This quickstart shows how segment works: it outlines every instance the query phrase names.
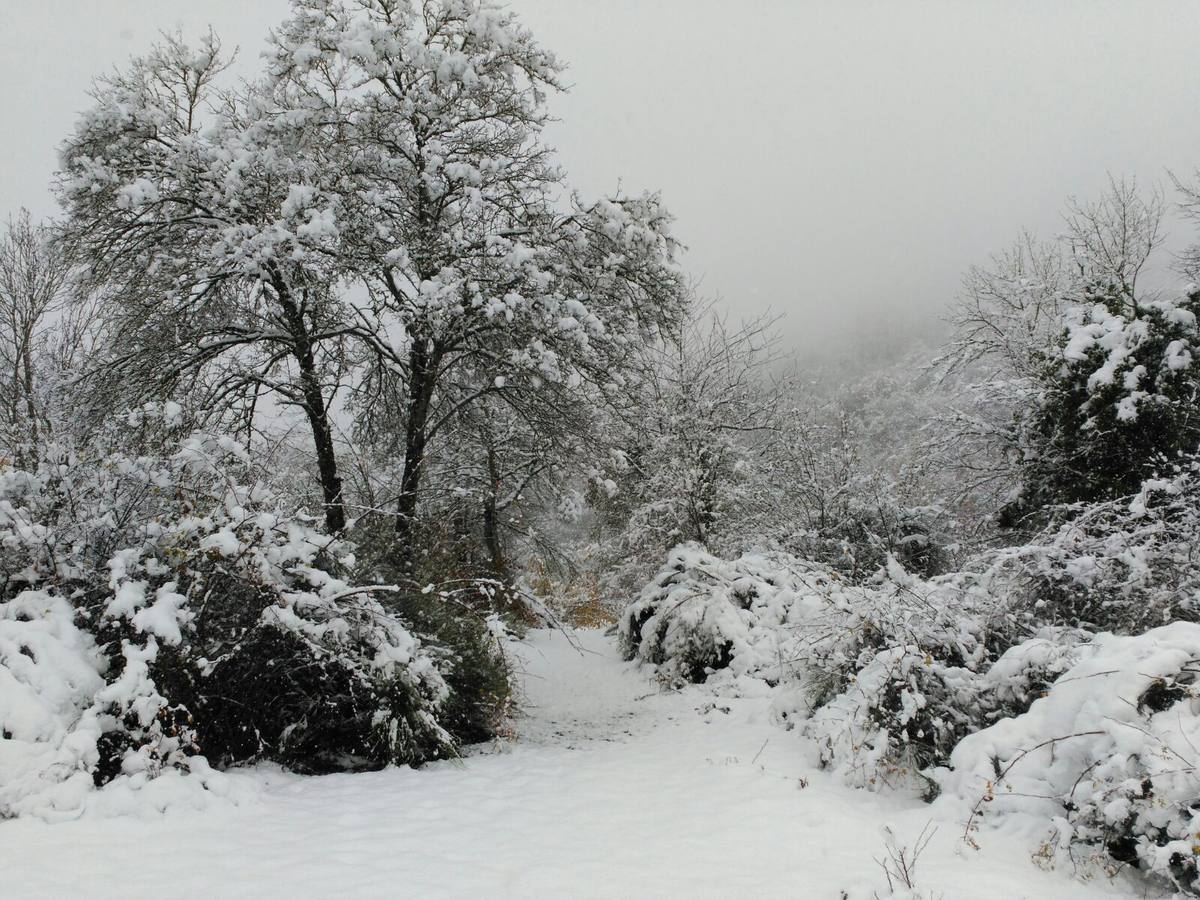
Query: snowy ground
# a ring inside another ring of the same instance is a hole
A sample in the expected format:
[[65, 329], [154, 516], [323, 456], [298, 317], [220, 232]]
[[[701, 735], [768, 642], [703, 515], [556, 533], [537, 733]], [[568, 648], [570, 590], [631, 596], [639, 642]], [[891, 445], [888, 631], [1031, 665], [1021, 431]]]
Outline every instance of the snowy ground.
[[[914, 840], [931, 816], [927, 805], [846, 790], [806, 764], [799, 739], [769, 723], [766, 699], [716, 699], [701, 689], [663, 693], [645, 674], [618, 659], [612, 639], [590, 630], [578, 634], [581, 652], [556, 632], [536, 632], [522, 648], [528, 710], [518, 742], [456, 762], [412, 770], [302, 778], [273, 771], [254, 773], [258, 796], [239, 805], [146, 818], [89, 819], [54, 825], [25, 820], [0, 823], [0, 898], [302, 898], [315, 897], [750, 898], [868, 898], [884, 884], [875, 859], [883, 854], [882, 824], [889, 823], [902, 842]], [[1026, 843], [984, 832], [978, 853], [962, 846], [960, 825], [934, 822], [939, 828], [916, 871], [926, 896], [957, 900], [1032, 900], [1141, 895], [1102, 880], [1082, 883], [1034, 867]]]

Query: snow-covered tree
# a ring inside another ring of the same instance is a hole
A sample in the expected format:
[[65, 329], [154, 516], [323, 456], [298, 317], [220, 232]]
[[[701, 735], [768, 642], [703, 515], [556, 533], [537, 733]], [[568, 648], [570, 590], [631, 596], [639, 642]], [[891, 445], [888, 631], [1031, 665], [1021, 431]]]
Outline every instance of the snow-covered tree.
[[637, 587], [659, 564], [667, 549], [681, 542], [738, 544], [745, 536], [738, 526], [749, 523], [765, 506], [780, 500], [761, 493], [767, 484], [753, 476], [757, 467], [768, 468], [764, 458], [774, 447], [781, 394], [766, 372], [771, 359], [769, 323], [760, 321], [733, 330], [718, 318], [696, 318], [677, 329], [667, 340], [646, 349], [641, 376], [631, 384], [626, 403], [608, 422], [608, 454], [589, 479], [588, 497], [595, 516], [598, 561], [614, 567], [613, 581], [625, 588]]
[[302, 411], [311, 431], [329, 530], [341, 531], [346, 521], [329, 407], [345, 358], [345, 343], [355, 330], [326, 249], [337, 233], [321, 191], [345, 174], [323, 166], [320, 156], [293, 142], [298, 134], [253, 91], [222, 93], [217, 82], [226, 65], [217, 38], [211, 34], [194, 49], [173, 36], [125, 70], [100, 79], [93, 94], [97, 104], [81, 118], [61, 153], [60, 197], [67, 211], [66, 236], [104, 294], [105, 351], [94, 365], [98, 381], [114, 387], [96, 394], [103, 405], [188, 391], [209, 421], [251, 416], [262, 395]]
[[1141, 300], [1112, 283], [1094, 288], [1081, 305], [1068, 310], [1059, 346], [1046, 363], [1039, 401], [1023, 427], [1022, 487], [1017, 512], [1036, 510], [1048, 504], [1106, 500], [1132, 493], [1159, 467], [1169, 465], [1200, 447], [1200, 322], [1200, 291], [1175, 300]]
[[430, 447], [464, 409], [488, 397], [520, 410], [524, 391], [545, 382], [612, 390], [630, 353], [680, 317], [686, 304], [672, 260], [676, 245], [669, 231], [670, 218], [655, 195], [583, 202], [570, 193], [539, 135], [547, 119], [545, 94], [560, 87], [560, 65], [509, 12], [486, 2], [399, 2], [395, 0], [301, 0], [292, 18], [274, 34], [270, 65], [272, 100], [309, 146], [323, 148], [324, 165], [345, 174], [330, 214], [337, 223], [337, 264], [361, 280], [368, 292], [354, 314], [377, 338], [367, 343], [367, 372], [355, 397], [356, 409], [368, 424], [382, 407], [403, 421], [402, 466], [395, 521], [402, 540], [412, 529]]
[[[523, 561], [534, 557], [556, 569], [570, 568], [570, 555], [564, 544], [571, 524], [562, 517], [577, 505], [578, 489], [604, 441], [597, 428], [595, 408], [575, 392], [554, 384], [515, 386], [521, 400], [514, 405], [488, 395], [461, 409], [439, 433], [435, 451], [427, 455], [422, 489], [423, 499], [412, 538], [422, 554], [413, 575], [423, 578], [482, 576], [508, 582], [522, 575]], [[392, 444], [375, 449], [361, 472], [365, 505], [383, 513], [367, 517], [376, 533], [381, 523], [393, 527], [388, 499], [397, 482], [395, 461], [389, 456], [401, 439], [394, 435]]]
[[332, 410], [344, 385], [365, 434], [402, 430], [400, 479], [394, 511], [404, 553], [430, 448], [461, 411], [485, 397], [520, 407], [524, 389], [548, 382], [600, 391], [620, 385], [620, 370], [637, 346], [680, 317], [686, 304], [674, 266], [668, 215], [656, 196], [619, 197], [586, 204], [571, 194], [540, 138], [547, 91], [558, 88], [560, 66], [509, 13], [487, 3], [297, 0], [292, 16], [273, 34], [266, 77], [237, 91], [217, 87], [224, 65], [215, 36], [193, 51], [174, 39], [97, 86], [97, 106], [83, 118], [63, 152], [62, 196], [70, 214], [69, 229], [97, 280], [112, 288], [105, 372], [149, 396], [186, 388], [210, 414], [251, 415], [263, 394], [301, 410], [311, 429], [328, 528], [340, 532], [347, 520]]
[[1142, 193], [1135, 182], [1114, 179], [1096, 202], [1069, 201], [1061, 236], [1044, 243], [1026, 234], [988, 266], [971, 269], [949, 318], [956, 332], [935, 364], [947, 411], [929, 426], [928, 451], [955, 474], [954, 502], [971, 515], [989, 515], [1012, 501], [1014, 489], [1033, 450], [1025, 445], [1023, 421], [1042, 402], [1048, 359], [1058, 359], [1067, 312], [1080, 304], [1093, 305], [1089, 299], [1098, 288], [1136, 309], [1145, 291], [1138, 281], [1163, 239], [1164, 200], [1158, 192]]
[[69, 254], [54, 240], [50, 227], [35, 224], [28, 211], [23, 210], [9, 220], [0, 241], [0, 396], [4, 396], [0, 437], [0, 454], [12, 457], [18, 466], [32, 463], [55, 426], [61, 424], [60, 405], [56, 400], [68, 374], [88, 345], [91, 305], [80, 301], [73, 294], [73, 268]]

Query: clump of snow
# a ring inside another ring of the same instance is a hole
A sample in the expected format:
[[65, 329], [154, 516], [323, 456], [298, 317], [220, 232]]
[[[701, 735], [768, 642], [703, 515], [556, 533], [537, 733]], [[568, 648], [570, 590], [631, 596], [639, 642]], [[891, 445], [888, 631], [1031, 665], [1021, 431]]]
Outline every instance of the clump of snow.
[[0, 605], [0, 774], [0, 819], [39, 809], [67, 813], [78, 808], [93, 785], [89, 769], [97, 760], [96, 741], [100, 733], [94, 722], [81, 723], [96, 693], [104, 687], [104, 660], [90, 634], [76, 627], [69, 602], [41, 591], [24, 591]]

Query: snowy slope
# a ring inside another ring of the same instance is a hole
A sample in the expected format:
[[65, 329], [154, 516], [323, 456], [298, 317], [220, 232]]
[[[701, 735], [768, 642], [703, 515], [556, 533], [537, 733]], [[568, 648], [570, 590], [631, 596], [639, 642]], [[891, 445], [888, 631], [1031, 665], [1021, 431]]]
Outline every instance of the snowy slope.
[[[523, 646], [527, 716], [520, 723], [521, 741], [453, 763], [364, 774], [303, 778], [264, 768], [246, 776], [259, 789], [240, 805], [148, 818], [87, 819], [55, 825], [23, 820], [0, 822], [0, 896], [5, 898], [324, 897], [842, 898], [868, 898], [884, 884], [876, 860], [885, 852], [881, 826], [889, 822], [901, 843], [914, 841], [932, 813], [926, 805], [843, 788], [808, 765], [801, 739], [770, 724], [766, 699], [719, 699], [700, 688], [665, 693], [643, 672], [618, 659], [614, 640], [590, 630], [578, 634], [578, 650], [557, 632], [534, 632]], [[1033, 866], [1026, 842], [993, 834], [980, 834], [981, 852], [962, 846], [960, 825], [935, 822], [939, 829], [917, 868], [919, 887], [946, 900], [998, 900], [1143, 895], [1101, 880], [1083, 884]]]

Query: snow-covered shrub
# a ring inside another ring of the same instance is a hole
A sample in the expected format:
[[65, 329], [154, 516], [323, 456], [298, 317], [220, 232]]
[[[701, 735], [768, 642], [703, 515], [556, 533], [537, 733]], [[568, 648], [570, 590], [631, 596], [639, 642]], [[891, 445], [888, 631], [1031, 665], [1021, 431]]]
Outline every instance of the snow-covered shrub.
[[[421, 553], [416, 572], [408, 571], [409, 555], [398, 547], [394, 524], [390, 517], [358, 523], [350, 533], [358, 557], [353, 570], [358, 582], [396, 585], [400, 588], [381, 597], [388, 610], [425, 639], [427, 651], [433, 656], [449, 690], [438, 719], [456, 740], [465, 744], [489, 740], [507, 728], [514, 701], [512, 664], [504, 648], [504, 636], [538, 619], [535, 599], [510, 581], [487, 575], [471, 565], [451, 558], [454, 552]], [[418, 526], [404, 538], [425, 548], [428, 535]]]
[[696, 545], [681, 545], [671, 552], [666, 565], [620, 617], [620, 634], [625, 655], [657, 666], [662, 677], [702, 683], [718, 672], [735, 679], [745, 677], [785, 687], [774, 703], [775, 718], [786, 727], [797, 727], [815, 742], [821, 762], [855, 786], [878, 787], [910, 781], [930, 790], [924, 771], [945, 762], [959, 739], [1002, 716], [1020, 714], [1070, 660], [1069, 649], [1087, 637], [1065, 629], [1044, 630], [1018, 652], [1003, 653], [1013, 642], [1011, 618], [994, 609], [998, 574], [990, 569], [927, 580], [906, 572], [895, 560], [869, 584], [851, 584], [822, 566], [782, 554], [748, 554], [729, 562]]
[[988, 705], [977, 673], [989, 659], [984, 618], [969, 604], [970, 593], [952, 579], [924, 580], [906, 572], [893, 560], [873, 584], [842, 594], [842, 601], [822, 629], [805, 646], [806, 701], [815, 712], [799, 726], [818, 746], [821, 762], [853, 785], [873, 788], [915, 779], [930, 765], [944, 760], [960, 737], [980, 726]]
[[512, 596], [506, 584], [483, 580], [467, 580], [463, 582], [428, 586], [420, 591], [405, 591], [388, 597], [388, 607], [429, 640], [428, 651], [433, 657], [449, 691], [438, 713], [438, 720], [458, 742], [473, 743], [488, 740], [505, 731], [514, 706], [512, 662], [504, 650], [504, 638], [511, 631], [497, 610], [507, 604], [496, 595]]
[[781, 538], [780, 543], [801, 557], [818, 561], [851, 580], [866, 581], [886, 565], [890, 556], [908, 571], [927, 577], [947, 571], [951, 555], [945, 533], [944, 513], [935, 506], [907, 506], [900, 503], [898, 486], [876, 472], [853, 477], [836, 509], [828, 510], [819, 522], [810, 522], [807, 528]]
[[1050, 834], [1038, 854], [1047, 861], [1078, 859], [1081, 852], [1091, 853], [1111, 865], [1128, 864], [1171, 882], [1176, 889], [1200, 895], [1197, 866], [1200, 782], [1200, 700], [1195, 679], [1200, 672], [1200, 624], [1177, 622], [1134, 636], [1101, 635], [1071, 651], [1074, 661], [1022, 715], [1003, 719], [961, 741], [937, 777], [947, 796], [943, 802], [958, 804], [969, 818], [969, 834], [980, 822], [1014, 817], [1050, 824]]
[[849, 585], [828, 569], [782, 554], [748, 554], [732, 561], [721, 560], [696, 545], [682, 545], [672, 551], [664, 568], [620, 617], [620, 635], [627, 656], [655, 665], [667, 678], [701, 682], [720, 670], [789, 688], [775, 703], [775, 714], [784, 726], [797, 725], [816, 742], [822, 761], [858, 786], [883, 785], [945, 760], [958, 739], [986, 722], [977, 670], [988, 660], [979, 617], [962, 616], [962, 607], [943, 607], [953, 592], [948, 587], [915, 578], [893, 562], [887, 573], [870, 585]]
[[656, 665], [666, 678], [702, 682], [718, 671], [789, 687], [774, 705], [777, 718], [786, 726], [799, 725], [817, 744], [823, 762], [857, 785], [881, 785], [945, 760], [958, 738], [985, 723], [977, 672], [989, 661], [981, 616], [968, 614], [961, 587], [948, 581], [927, 582], [906, 572], [895, 562], [872, 584], [848, 584], [831, 570], [784, 554], [748, 554], [731, 561], [721, 560], [694, 544], [673, 549], [666, 565], [621, 616], [620, 633], [626, 656]]
[[[960, 740], [999, 719], [1021, 714], [1077, 657], [1079, 646], [1089, 635], [1075, 630], [1047, 628], [1031, 639], [1008, 649], [997, 660], [986, 642], [978, 618], [969, 627], [943, 620], [915, 621], [910, 608], [903, 631], [897, 632], [895, 621], [873, 624], [875, 642], [889, 635], [882, 649], [862, 648], [858, 662], [834, 670], [842, 689], [831, 697], [810, 699], [818, 708], [800, 728], [817, 742], [821, 761], [853, 786], [874, 788], [905, 783], [917, 784], [931, 797], [939, 788], [929, 776], [930, 769], [945, 764]], [[809, 669], [826, 665], [819, 656]]]
[[50, 808], [75, 807], [94, 784], [90, 770], [98, 761], [96, 742], [99, 734], [94, 713], [81, 723], [98, 693], [105, 688], [103, 657], [90, 634], [74, 625], [74, 608], [65, 600], [41, 591], [26, 590], [0, 602], [0, 818], [43, 806]]
[[198, 435], [181, 440], [174, 450], [84, 458], [53, 449], [36, 472], [4, 471], [0, 481], [0, 728], [25, 744], [22, 764], [0, 767], [0, 815], [63, 807], [53, 785], [69, 782], [79, 806], [78, 784], [153, 777], [169, 770], [208, 772], [208, 762], [228, 764], [269, 758], [304, 771], [422, 761], [455, 753], [455, 741], [438, 719], [450, 693], [435, 656], [380, 600], [388, 591], [347, 580], [355, 562], [349, 547], [321, 532], [310, 517], [289, 511], [266, 485], [254, 479], [245, 451], [229, 439]]
[[823, 763], [857, 786], [881, 786], [912, 779], [932, 790], [928, 770], [946, 763], [959, 740], [1003, 718], [1021, 715], [1062, 673], [1077, 662], [1095, 631], [1137, 633], [1165, 621], [1194, 618], [1200, 597], [1200, 489], [1200, 465], [1186, 457], [1170, 468], [1169, 476], [1148, 480], [1135, 496], [1079, 508], [1023, 545], [978, 553], [962, 571], [928, 580], [907, 572], [894, 560], [870, 582], [850, 584], [823, 566], [776, 553], [724, 561], [693, 546], [676, 548], [666, 566], [622, 615], [621, 632], [627, 654], [654, 664], [667, 676], [702, 682], [717, 669], [788, 685], [773, 705], [778, 720], [814, 739]]
[[1044, 695], [1054, 681], [1074, 665], [1086, 651], [1093, 634], [1082, 629], [1050, 625], [1040, 628], [1033, 636], [1008, 648], [981, 674], [980, 682], [986, 701], [989, 719], [1015, 716], [1025, 712], [1035, 700]]
[[1023, 429], [1022, 489], [1019, 499], [1004, 513], [1009, 520], [1051, 504], [1110, 500], [1136, 492], [1162, 458], [1172, 462], [1179, 453], [1193, 453], [1200, 444], [1200, 423], [1195, 401], [1200, 384], [1200, 291], [1193, 291], [1177, 299], [1138, 300], [1118, 284], [1100, 283], [1089, 287], [1081, 305], [1066, 310], [1060, 344], [1051, 354], [1043, 374], [1041, 394]]
[[1140, 490], [1130, 496], [1092, 504], [1076, 504], [1055, 513], [1052, 523], [1020, 545], [987, 551], [976, 556], [959, 578], [971, 578], [992, 597], [993, 606], [1017, 639], [1047, 625], [1134, 634], [1174, 620], [1200, 620], [1200, 460], [1190, 454], [1162, 467], [1159, 474], [1141, 483]]
[[976, 673], [964, 667], [948, 664], [917, 644], [909, 644], [877, 651], [850, 680], [845, 690], [831, 698], [802, 726], [805, 733], [816, 740], [822, 762], [853, 786], [875, 788], [918, 778], [928, 765], [944, 760], [960, 738], [977, 728], [982, 714]]
[[828, 583], [829, 574], [784, 555], [747, 554], [733, 561], [721, 560], [698, 545], [689, 543], [671, 549], [666, 564], [621, 616], [618, 629], [626, 656], [657, 665], [662, 676], [700, 683], [717, 670], [728, 668], [735, 676], [749, 675], [773, 684], [782, 681], [794, 670], [801, 633], [797, 628], [827, 604], [818, 586]]
[[1134, 496], [1074, 508], [1064, 522], [1053, 524], [1025, 544], [980, 553], [960, 573], [925, 581], [891, 568], [888, 577], [863, 593], [835, 639], [820, 640], [805, 649], [812, 705], [822, 707], [804, 727], [820, 742], [824, 761], [850, 775], [854, 783], [877, 783], [881, 767], [912, 772], [944, 763], [958, 739], [1001, 718], [1019, 715], [1086, 651], [1092, 632], [1101, 631], [1135, 634], [1165, 622], [1196, 619], [1200, 593], [1200, 465], [1189, 456], [1170, 467], [1167, 476], [1148, 480]]
[[943, 763], [958, 739], [1002, 717], [1020, 715], [1077, 657], [1093, 632], [1103, 630], [1134, 634], [1171, 620], [1195, 620], [1200, 599], [1200, 559], [1200, 466], [1189, 457], [1171, 466], [1169, 476], [1146, 481], [1135, 496], [1075, 508], [1065, 522], [1052, 525], [1025, 544], [980, 553], [960, 572], [927, 581], [893, 568], [875, 584], [841, 596], [854, 601], [830, 635], [805, 647], [811, 705], [821, 708], [804, 727], [822, 746], [822, 759], [860, 784], [875, 784], [887, 770], [912, 772]]

